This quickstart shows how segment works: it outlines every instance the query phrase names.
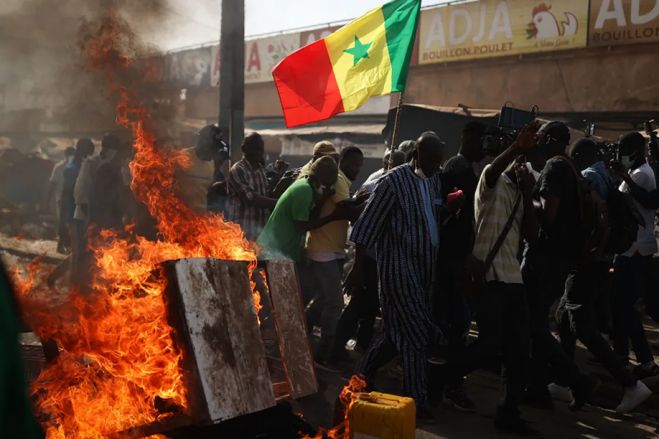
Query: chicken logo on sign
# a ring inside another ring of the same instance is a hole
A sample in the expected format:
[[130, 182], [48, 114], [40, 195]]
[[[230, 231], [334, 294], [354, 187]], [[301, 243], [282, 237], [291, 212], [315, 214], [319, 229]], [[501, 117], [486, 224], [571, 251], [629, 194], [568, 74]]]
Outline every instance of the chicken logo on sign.
[[552, 38], [575, 35], [578, 29], [578, 20], [576, 16], [569, 12], [565, 12], [564, 14], [567, 21], [561, 21], [560, 23], [551, 11], [551, 6], [543, 3], [533, 8], [532, 20], [529, 24], [527, 30], [527, 39], [538, 38], [536, 39]]

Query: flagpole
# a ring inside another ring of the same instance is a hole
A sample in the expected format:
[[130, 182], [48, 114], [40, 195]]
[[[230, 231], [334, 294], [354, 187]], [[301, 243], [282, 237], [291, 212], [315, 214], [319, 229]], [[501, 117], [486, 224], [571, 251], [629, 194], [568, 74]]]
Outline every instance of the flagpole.
[[398, 99], [398, 102], [395, 115], [393, 131], [392, 132], [390, 147], [390, 154], [389, 159], [388, 168], [391, 169], [393, 162], [393, 153], [397, 148], [397, 140], [400, 123], [400, 116], [404, 98], [404, 91], [400, 91]]

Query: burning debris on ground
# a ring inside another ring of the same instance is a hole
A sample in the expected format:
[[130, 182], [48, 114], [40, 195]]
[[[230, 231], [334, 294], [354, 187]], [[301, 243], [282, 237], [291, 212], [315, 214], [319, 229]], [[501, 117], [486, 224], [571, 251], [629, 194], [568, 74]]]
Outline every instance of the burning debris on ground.
[[[55, 439], [138, 438], [350, 439], [360, 437], [412, 439], [422, 427], [429, 437], [489, 436], [493, 425], [500, 432], [542, 438], [523, 413], [553, 436], [644, 436], [655, 431], [659, 414], [652, 394], [659, 386], [659, 368], [652, 358], [652, 330], [645, 333], [638, 303], [658, 322], [659, 302], [644, 291], [657, 282], [655, 215], [659, 197], [652, 183], [659, 174], [659, 138], [652, 121], [612, 143], [594, 140], [592, 124], [574, 145], [575, 129], [562, 120], [541, 124], [538, 113], [504, 106], [501, 111], [403, 106], [408, 71], [423, 55], [414, 36], [441, 21], [438, 11], [421, 12], [421, 0], [391, 0], [346, 25], [246, 40], [244, 1], [222, 0], [221, 45], [165, 54], [143, 40], [144, 35], [178, 31], [162, 24], [170, 13], [186, 19], [177, 0], [63, 0], [55, 9], [49, 0], [6, 0], [0, 7], [0, 58], [14, 61], [0, 65], [0, 258], [0, 355], [0, 408], [0, 436]], [[534, 28], [564, 7], [573, 24], [586, 18], [557, 2], [532, 8]], [[471, 17], [471, 9], [487, 13], [490, 0], [482, 0], [481, 9], [470, 3], [446, 6], [452, 17]], [[524, 404], [554, 408], [559, 395], [572, 412], [592, 403], [578, 418], [561, 405], [551, 417]], [[409, 76], [430, 91], [432, 66], [423, 65]], [[383, 132], [389, 101], [378, 114], [381, 96], [401, 93]], [[495, 405], [500, 368], [505, 371], [503, 404]], [[260, 92], [258, 104], [246, 103], [245, 82]], [[586, 347], [602, 366], [581, 366]], [[530, 52], [564, 46], [564, 32], [553, 45], [536, 44]], [[369, 164], [374, 170], [358, 191], [352, 192]], [[252, 112], [251, 125], [262, 132], [244, 133], [246, 112]], [[369, 105], [333, 124], [329, 118], [358, 109], [370, 99]], [[550, 303], [562, 295], [554, 327]], [[588, 40], [586, 26], [571, 26], [569, 30]], [[447, 149], [460, 144], [460, 153], [445, 162]], [[488, 403], [487, 412], [470, 398], [477, 395]], [[271, 97], [276, 100], [276, 118], [266, 108]], [[377, 145], [351, 145], [378, 136]], [[549, 39], [548, 28], [528, 38]], [[450, 81], [451, 66], [443, 65], [442, 78]], [[517, 17], [508, 24], [521, 35]], [[439, 402], [458, 411], [437, 411]], [[489, 71], [498, 67], [470, 60]], [[629, 356], [628, 338], [638, 351]], [[497, 18], [510, 13], [497, 7]]]
[[[46, 286], [45, 278], [53, 268], [39, 258], [11, 271], [26, 324], [45, 342], [58, 345], [59, 355], [46, 365], [32, 383], [34, 403], [48, 439], [61, 438], [135, 437], [174, 429], [177, 425], [210, 424], [270, 408], [277, 405], [262, 343], [254, 341], [245, 345], [246, 340], [260, 339], [258, 314], [261, 298], [252, 280], [256, 267], [256, 248], [246, 240], [239, 226], [225, 221], [220, 215], [199, 215], [178, 199], [173, 185], [176, 171], [189, 165], [189, 157], [180, 151], [158, 147], [157, 125], [143, 94], [153, 74], [148, 61], [139, 58], [142, 48], [115, 5], [96, 21], [86, 21], [80, 28], [79, 42], [87, 73], [103, 79], [101, 93], [116, 101], [116, 123], [130, 134], [134, 151], [130, 164], [131, 190], [153, 218], [158, 235], [153, 241], [135, 233], [135, 224], [128, 223], [123, 229], [102, 230], [92, 227], [88, 230], [89, 249], [92, 253], [91, 282], [84, 291], [80, 285], [60, 283], [60, 290]], [[312, 362], [304, 330], [296, 336], [294, 327], [285, 330], [289, 342], [277, 342], [283, 349], [300, 336], [301, 348], [287, 366], [285, 356], [282, 371], [306, 366], [311, 375], [303, 385], [299, 378], [281, 388], [300, 397], [317, 391]], [[298, 417], [282, 407], [275, 409], [280, 427], [289, 432], [284, 438], [314, 432]], [[188, 270], [168, 271], [166, 261], [201, 263], [209, 279], [190, 284]], [[277, 280], [284, 273], [294, 277], [280, 280], [273, 291], [290, 295], [290, 288], [297, 283], [294, 270], [280, 268], [268, 278]], [[277, 325], [286, 328], [286, 318], [303, 308], [297, 301], [292, 308], [276, 316]], [[210, 302], [195, 304], [185, 302], [200, 292], [208, 292]], [[232, 431], [249, 420], [222, 426], [223, 431]], [[227, 292], [234, 294], [233, 302], [219, 303]], [[239, 348], [260, 345], [261, 351], [244, 351]], [[199, 317], [203, 309], [220, 315]], [[227, 273], [221, 282], [214, 274]], [[250, 360], [260, 364], [259, 368], [250, 367]], [[303, 328], [302, 318], [297, 318], [297, 326]], [[247, 308], [236, 307], [241, 299]], [[235, 332], [241, 326], [250, 332]], [[283, 306], [288, 299], [277, 299]], [[223, 317], [222, 310], [233, 310]], [[178, 291], [167, 297], [166, 291]], [[260, 382], [260, 388], [250, 387]]]

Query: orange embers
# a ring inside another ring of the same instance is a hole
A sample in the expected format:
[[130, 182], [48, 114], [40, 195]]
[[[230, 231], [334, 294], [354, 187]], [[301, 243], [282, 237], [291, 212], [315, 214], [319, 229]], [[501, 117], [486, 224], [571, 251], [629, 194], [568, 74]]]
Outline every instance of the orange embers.
[[363, 376], [359, 375], [353, 375], [350, 379], [348, 383], [343, 389], [339, 397], [340, 404], [344, 409], [343, 420], [341, 423], [329, 430], [325, 431], [321, 429], [315, 437], [305, 436], [302, 439], [321, 439], [325, 438], [334, 439], [350, 439], [349, 412], [352, 405], [357, 398], [357, 395], [365, 390], [366, 386], [366, 382]]
[[103, 230], [89, 243], [96, 263], [91, 294], [82, 295], [70, 290], [68, 297], [54, 298], [54, 293], [35, 281], [39, 270], [36, 264], [27, 267], [28, 277], [15, 276], [26, 318], [39, 337], [56, 339], [62, 349], [60, 357], [43, 371], [33, 385], [40, 418], [49, 438], [72, 438], [81, 439], [107, 437], [132, 428], [157, 421], [166, 415], [158, 407], [185, 409], [187, 400], [179, 365], [180, 353], [171, 339], [172, 328], [168, 325], [163, 293], [167, 283], [158, 266], [162, 261], [198, 257], [249, 261], [250, 273], [256, 266], [256, 254], [237, 225], [226, 222], [218, 215], [199, 216], [176, 197], [173, 188], [175, 170], [190, 163], [182, 151], [167, 151], [156, 146], [156, 136], [150, 128], [150, 112], [138, 95], [142, 77], [133, 70], [136, 52], [129, 29], [112, 13], [83, 40], [82, 48], [88, 70], [105, 76], [109, 92], [118, 97], [116, 112], [117, 123], [129, 129], [133, 137], [134, 158], [130, 165], [132, 177], [131, 188], [137, 199], [145, 204], [157, 223], [160, 239], [151, 241], [132, 233], [132, 225], [120, 232]]

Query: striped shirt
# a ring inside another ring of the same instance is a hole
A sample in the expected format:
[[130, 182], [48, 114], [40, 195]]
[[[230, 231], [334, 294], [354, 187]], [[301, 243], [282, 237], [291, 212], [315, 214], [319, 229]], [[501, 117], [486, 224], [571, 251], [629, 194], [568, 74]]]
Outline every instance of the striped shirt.
[[232, 166], [229, 172], [228, 185], [229, 198], [226, 216], [229, 220], [240, 224], [248, 240], [256, 240], [268, 220], [270, 209], [255, 206], [250, 204], [256, 196], [266, 197], [268, 193], [268, 182], [265, 167], [261, 165], [253, 165], [243, 158]]
[[[416, 349], [424, 349], [437, 330], [431, 318], [431, 293], [433, 282], [433, 269], [437, 261], [437, 247], [432, 245], [429, 235], [430, 226], [438, 231], [441, 202], [441, 184], [438, 175], [426, 180], [417, 176], [409, 163], [395, 168], [379, 179], [376, 188], [363, 213], [354, 225], [350, 238], [354, 242], [367, 248], [375, 248], [378, 271], [380, 296], [385, 330], [390, 340], [400, 349], [406, 345]], [[432, 215], [428, 215], [424, 206], [424, 197], [431, 203]], [[428, 224], [428, 218], [434, 216], [434, 224]]]
[[[488, 165], [481, 176], [476, 191], [474, 203], [476, 226], [476, 237], [473, 253], [476, 258], [484, 261], [503, 230], [511, 214], [517, 199], [521, 194], [516, 184], [503, 172], [492, 189], [487, 186], [485, 175], [490, 165]], [[517, 257], [519, 250], [521, 225], [523, 217], [523, 206], [520, 202], [511, 228], [504, 242], [494, 259], [492, 266], [486, 275], [486, 281], [496, 281], [513, 284], [523, 284], [519, 261]]]

